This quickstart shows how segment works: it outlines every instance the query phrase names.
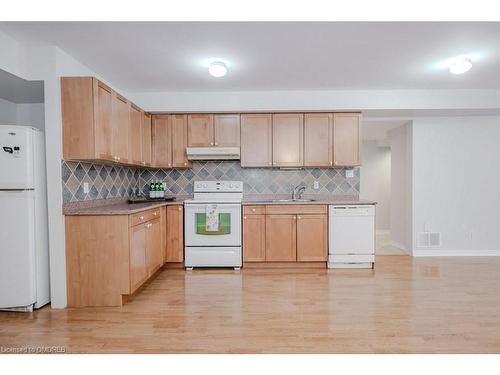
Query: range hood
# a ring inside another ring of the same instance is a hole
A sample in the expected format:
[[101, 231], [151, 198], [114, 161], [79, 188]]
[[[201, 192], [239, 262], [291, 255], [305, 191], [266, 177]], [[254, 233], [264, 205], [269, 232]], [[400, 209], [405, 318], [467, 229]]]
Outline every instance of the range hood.
[[186, 150], [188, 160], [240, 160], [240, 147], [188, 147]]

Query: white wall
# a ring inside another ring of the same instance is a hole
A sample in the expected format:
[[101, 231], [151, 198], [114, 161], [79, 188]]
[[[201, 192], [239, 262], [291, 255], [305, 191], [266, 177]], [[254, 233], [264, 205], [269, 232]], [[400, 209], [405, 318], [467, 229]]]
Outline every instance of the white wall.
[[32, 126], [37, 128], [43, 131], [45, 127], [45, 118], [44, 103], [28, 103], [24, 104], [17, 104], [16, 108], [17, 116], [17, 124], [20, 125]]
[[393, 245], [411, 253], [412, 247], [412, 123], [407, 124], [391, 130], [388, 133], [388, 137], [391, 148], [391, 186], [390, 209], [390, 222], [391, 238]]
[[0, 99], [0, 124], [7, 125], [13, 125], [17, 124], [17, 106], [16, 104], [6, 100], [2, 99]]
[[83, 75], [90, 75], [98, 77], [100, 76], [89, 69], [55, 46], [39, 44], [22, 44], [10, 37], [0, 32], [0, 68], [27, 80], [44, 80], [44, 113], [46, 148], [48, 206], [51, 286], [51, 307], [56, 308], [64, 308], [67, 302], [66, 291], [66, 268], [64, 226], [64, 218], [62, 211], [61, 161], [62, 157], [62, 129], [60, 87], [60, 76]]
[[376, 226], [377, 230], [390, 230], [390, 196], [391, 185], [391, 152], [389, 147], [379, 147], [379, 141], [372, 140], [370, 141], [364, 141], [362, 150], [363, 160], [362, 168], [360, 166], [360, 198], [377, 201], [376, 212]]
[[37, 103], [17, 104], [0, 98], [0, 124], [15, 125], [32, 126], [44, 131], [45, 118], [44, 120], [44, 103]]
[[[500, 124], [500, 117], [475, 117], [415, 119], [413, 123], [413, 185], [414, 255], [500, 255]], [[442, 232], [442, 247], [438, 249], [419, 249], [416, 245], [416, 233], [423, 230]]]

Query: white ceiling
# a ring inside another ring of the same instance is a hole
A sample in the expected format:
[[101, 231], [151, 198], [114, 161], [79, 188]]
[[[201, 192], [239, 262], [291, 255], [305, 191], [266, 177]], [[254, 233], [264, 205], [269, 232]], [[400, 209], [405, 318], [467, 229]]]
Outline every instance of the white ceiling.
[[[179, 91], [294, 90], [370, 89], [500, 88], [500, 23], [318, 23], [135, 23], [5, 23], [0, 23], [0, 29], [16, 38], [37, 40], [57, 45], [111, 82], [128, 92], [149, 91]], [[445, 60], [460, 54], [473, 54], [474, 65], [471, 71], [461, 76], [451, 76], [441, 64]], [[210, 78], [202, 64], [203, 60], [212, 57], [228, 59], [231, 66], [228, 76], [220, 79]]]

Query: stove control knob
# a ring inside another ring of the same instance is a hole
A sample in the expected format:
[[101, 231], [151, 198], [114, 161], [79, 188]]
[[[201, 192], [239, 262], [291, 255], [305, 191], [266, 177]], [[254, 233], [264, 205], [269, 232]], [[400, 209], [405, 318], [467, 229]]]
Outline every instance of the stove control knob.
[[203, 183], [203, 188], [207, 188], [208, 186], [209, 185], [205, 183], [204, 185]]
[[230, 185], [229, 183], [229, 188], [231, 188], [232, 189], [234, 185], [231, 183]]

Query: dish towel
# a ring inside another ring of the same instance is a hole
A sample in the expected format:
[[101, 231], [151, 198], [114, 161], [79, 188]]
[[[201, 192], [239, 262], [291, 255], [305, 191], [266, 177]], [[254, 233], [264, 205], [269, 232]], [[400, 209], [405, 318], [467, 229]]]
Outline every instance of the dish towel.
[[219, 231], [219, 212], [218, 207], [216, 204], [206, 205], [206, 231]]

